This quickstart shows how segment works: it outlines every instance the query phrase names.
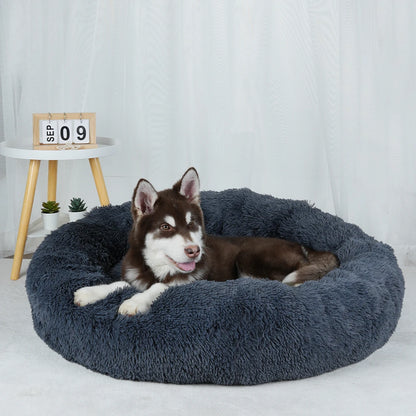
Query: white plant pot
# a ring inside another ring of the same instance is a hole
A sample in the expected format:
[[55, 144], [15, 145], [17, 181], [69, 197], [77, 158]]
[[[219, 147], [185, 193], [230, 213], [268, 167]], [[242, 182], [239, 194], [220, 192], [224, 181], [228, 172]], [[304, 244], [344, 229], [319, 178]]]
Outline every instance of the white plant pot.
[[59, 213], [42, 213], [42, 214], [44, 229], [48, 231], [52, 231], [58, 228], [59, 224]]
[[68, 213], [69, 215], [69, 219], [72, 223], [72, 221], [76, 221], [83, 218], [85, 216], [86, 212], [87, 211], [73, 212], [69, 211]]

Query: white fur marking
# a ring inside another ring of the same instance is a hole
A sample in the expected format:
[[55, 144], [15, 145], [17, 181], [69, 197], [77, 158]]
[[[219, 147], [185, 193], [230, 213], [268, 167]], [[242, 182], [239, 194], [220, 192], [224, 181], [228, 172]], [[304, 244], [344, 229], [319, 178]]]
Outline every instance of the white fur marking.
[[150, 308], [152, 304], [164, 291], [168, 289], [168, 285], [161, 283], [156, 283], [142, 293], [137, 294], [126, 300], [120, 305], [119, 309], [119, 313], [123, 315], [135, 315], [139, 313], [146, 313]]
[[283, 283], [287, 284], [292, 285], [296, 282], [297, 282], [297, 271], [295, 271], [289, 274], [283, 279], [282, 283]]
[[189, 275], [183, 280], [184, 279], [176, 280], [176, 279], [171, 281], [168, 285], [170, 287], [180, 286], [194, 282], [197, 280], [198, 280], [198, 274], [194, 275]]
[[139, 270], [136, 268], [132, 267], [126, 269], [126, 273], [124, 275], [124, 280], [125, 280], [132, 285], [132, 286], [140, 291], [144, 291], [148, 288], [148, 284], [144, 282], [140, 279]]
[[142, 292], [146, 290], [148, 288], [148, 284], [144, 282], [139, 278], [131, 282], [131, 286], [132, 286], [136, 289]]
[[139, 270], [136, 268], [128, 268], [125, 273], [124, 278], [127, 282], [131, 283], [136, 280], [139, 274]]
[[202, 236], [203, 238], [201, 228], [202, 227], [198, 226], [198, 230], [190, 233], [191, 239], [192, 240], [191, 243], [193, 243], [199, 246], [201, 250], [201, 256], [202, 254], [203, 247]]
[[180, 233], [168, 238], [155, 238], [153, 233], [147, 234], [145, 240], [145, 247], [143, 250], [143, 255], [147, 264], [152, 270], [156, 277], [162, 282], [168, 274], [176, 274], [181, 272], [172, 262], [169, 258], [178, 263], [185, 263], [189, 261], [189, 259], [186, 255], [184, 250], [190, 243], [198, 245], [201, 249], [200, 255], [194, 260], [198, 263], [203, 253], [201, 227], [198, 231], [190, 233], [191, 241], [186, 240]]
[[239, 278], [254, 279], [255, 279], [255, 277], [247, 274], [241, 274], [240, 273]]
[[176, 223], [174, 218], [173, 217], [168, 215], [164, 219], [164, 221], [170, 225], [174, 228], [176, 227]]
[[191, 212], [188, 211], [186, 214], [185, 219], [186, 219], [186, 223], [189, 224], [190, 224], [192, 218], [191, 216]]
[[121, 281], [117, 281], [107, 285], [106, 284], [94, 286], [84, 287], [77, 290], [74, 294], [74, 303], [79, 306], [83, 306], [94, 303], [100, 300], [104, 299], [110, 294], [114, 292], [119, 289], [130, 287], [129, 283]]

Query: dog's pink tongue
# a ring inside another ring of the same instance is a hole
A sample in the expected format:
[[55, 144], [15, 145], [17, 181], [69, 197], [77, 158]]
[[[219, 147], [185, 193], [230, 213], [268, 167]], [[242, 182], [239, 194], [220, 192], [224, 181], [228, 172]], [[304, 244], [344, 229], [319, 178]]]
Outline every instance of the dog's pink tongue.
[[178, 263], [178, 266], [181, 270], [189, 272], [189, 271], [193, 271], [195, 268], [195, 262], [188, 262], [186, 263]]

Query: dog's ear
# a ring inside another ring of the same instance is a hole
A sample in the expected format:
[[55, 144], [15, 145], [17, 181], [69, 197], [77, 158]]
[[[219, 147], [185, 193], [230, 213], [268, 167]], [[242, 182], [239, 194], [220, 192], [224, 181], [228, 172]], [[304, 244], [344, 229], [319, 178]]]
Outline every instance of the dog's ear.
[[141, 179], [138, 183], [134, 191], [132, 201], [132, 207], [139, 217], [145, 215], [151, 214], [154, 210], [154, 206], [158, 198], [158, 194], [152, 185], [146, 179]]
[[182, 177], [180, 181], [174, 185], [173, 189], [180, 193], [180, 194], [184, 196], [192, 203], [199, 204], [200, 198], [200, 183], [198, 174], [195, 168], [191, 167], [185, 173]]

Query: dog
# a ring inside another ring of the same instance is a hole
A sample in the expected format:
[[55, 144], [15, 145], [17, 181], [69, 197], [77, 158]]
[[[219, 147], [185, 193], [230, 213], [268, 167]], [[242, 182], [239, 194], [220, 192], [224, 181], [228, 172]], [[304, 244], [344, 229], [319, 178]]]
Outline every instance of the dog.
[[205, 234], [204, 216], [200, 205], [200, 183], [197, 171], [193, 168], [189, 168], [178, 182], [170, 189], [157, 192], [149, 181], [143, 179], [139, 180], [133, 194], [131, 208], [133, 223], [129, 238], [129, 248], [122, 262], [122, 280], [105, 285], [100, 285], [81, 288], [74, 293], [74, 303], [80, 307], [102, 300], [114, 291], [132, 286], [141, 291], [119, 305], [119, 313], [123, 315], [134, 315], [147, 312], [155, 300], [171, 286], [186, 284], [201, 280], [222, 281], [244, 277], [273, 279], [295, 287], [309, 280], [318, 280], [339, 265], [337, 257], [330, 252], [316, 251], [293, 242], [275, 238], [249, 237], [224, 237]]

